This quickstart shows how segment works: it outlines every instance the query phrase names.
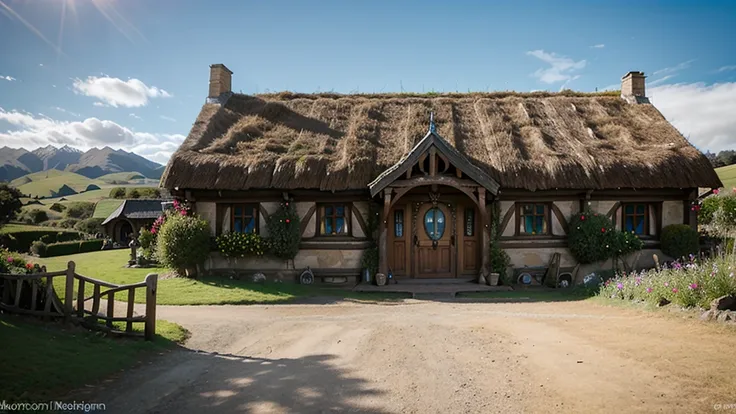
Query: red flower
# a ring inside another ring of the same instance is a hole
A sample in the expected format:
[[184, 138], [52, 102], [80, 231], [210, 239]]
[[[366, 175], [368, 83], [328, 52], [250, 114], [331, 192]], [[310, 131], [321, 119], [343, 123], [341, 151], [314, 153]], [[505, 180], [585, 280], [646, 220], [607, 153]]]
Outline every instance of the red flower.
[[579, 218], [583, 221], [585, 220], [585, 216], [583, 215]]
[[290, 223], [290, 219], [286, 219], [286, 221], [285, 219], [286, 223]]
[[715, 195], [719, 194], [720, 190], [718, 189], [714, 189], [713, 192], [713, 194], [717, 194]]
[[33, 268], [33, 264], [31, 263], [27, 263], [25, 267], [29, 270], [32, 270]]
[[603, 228], [601, 230], [604, 234], [606, 230], [607, 229]]

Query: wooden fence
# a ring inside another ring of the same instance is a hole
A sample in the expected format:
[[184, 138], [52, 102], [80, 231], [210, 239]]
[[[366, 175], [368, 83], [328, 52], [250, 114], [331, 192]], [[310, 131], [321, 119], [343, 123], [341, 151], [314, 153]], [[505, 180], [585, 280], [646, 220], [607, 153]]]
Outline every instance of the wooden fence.
[[[39, 316], [46, 319], [59, 318], [67, 322], [76, 322], [93, 329], [99, 329], [115, 333], [134, 336], [141, 335], [133, 330], [133, 323], [145, 323], [143, 335], [147, 341], [155, 337], [157, 274], [148, 274], [143, 282], [125, 285], [119, 285], [81, 275], [75, 272], [75, 263], [70, 260], [66, 270], [49, 272], [44, 268], [42, 273], [17, 275], [13, 274], [0, 274], [0, 309], [7, 312]], [[127, 308], [125, 316], [115, 317], [115, 293], [127, 292]], [[135, 315], [135, 296], [138, 289], [144, 290], [145, 298], [145, 315]], [[64, 302], [62, 303], [54, 287], [54, 278], [65, 278]], [[125, 322], [125, 330], [117, 329], [113, 322]], [[89, 284], [94, 292], [89, 296], [85, 293]], [[104, 297], [106, 312], [99, 312]], [[105, 324], [99, 324], [101, 319]]]

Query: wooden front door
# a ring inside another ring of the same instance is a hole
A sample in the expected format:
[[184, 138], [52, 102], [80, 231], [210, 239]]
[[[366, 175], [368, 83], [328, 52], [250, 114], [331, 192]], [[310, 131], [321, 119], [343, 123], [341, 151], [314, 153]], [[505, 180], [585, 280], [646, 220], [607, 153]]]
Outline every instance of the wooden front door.
[[419, 207], [416, 218], [416, 236], [414, 253], [415, 259], [415, 278], [446, 278], [455, 277], [455, 269], [456, 251], [454, 240], [454, 234], [455, 224], [450, 210], [446, 205], [440, 204], [434, 205], [430, 203], [426, 203]]

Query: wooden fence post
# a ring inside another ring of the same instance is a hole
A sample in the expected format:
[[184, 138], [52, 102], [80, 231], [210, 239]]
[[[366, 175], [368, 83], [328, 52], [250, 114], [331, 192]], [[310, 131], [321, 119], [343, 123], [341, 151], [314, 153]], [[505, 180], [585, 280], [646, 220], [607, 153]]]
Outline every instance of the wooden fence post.
[[[65, 322], [70, 322], [73, 312], [73, 306], [74, 296], [73, 292], [74, 288], [75, 262], [70, 261], [67, 268], [66, 275], [65, 295], [64, 318]], [[50, 297], [46, 300], [51, 300]]]
[[150, 341], [154, 339], [155, 335], [156, 317], [156, 295], [158, 274], [148, 274], [145, 279], [146, 287], [146, 317], [144, 333], [145, 339]]

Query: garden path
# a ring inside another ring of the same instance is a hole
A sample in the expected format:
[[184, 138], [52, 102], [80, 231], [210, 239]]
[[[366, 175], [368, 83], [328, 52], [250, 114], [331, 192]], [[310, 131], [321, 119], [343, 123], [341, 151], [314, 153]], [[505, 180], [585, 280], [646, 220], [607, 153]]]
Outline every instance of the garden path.
[[736, 358], [731, 357], [736, 345], [736, 332], [731, 328], [664, 313], [601, 305], [594, 301], [527, 302], [429, 301], [408, 300], [397, 303], [360, 303], [347, 301], [325, 304], [256, 305], [246, 306], [158, 306], [158, 317], [181, 324], [193, 333], [186, 347], [166, 354], [88, 391], [87, 401], [105, 401], [110, 412], [318, 412], [347, 411], [376, 412], [707, 412], [717, 404], [736, 404]]

